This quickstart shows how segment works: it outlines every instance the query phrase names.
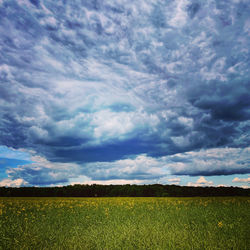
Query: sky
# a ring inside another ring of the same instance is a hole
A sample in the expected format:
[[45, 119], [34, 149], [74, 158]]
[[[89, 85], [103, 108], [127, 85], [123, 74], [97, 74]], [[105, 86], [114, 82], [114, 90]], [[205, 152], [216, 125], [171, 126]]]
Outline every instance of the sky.
[[158, 0], [62, 0], [0, 0], [0, 186], [50, 186], [79, 184], [150, 184], [154, 183], [196, 186], [232, 186], [250, 188], [250, 0]]

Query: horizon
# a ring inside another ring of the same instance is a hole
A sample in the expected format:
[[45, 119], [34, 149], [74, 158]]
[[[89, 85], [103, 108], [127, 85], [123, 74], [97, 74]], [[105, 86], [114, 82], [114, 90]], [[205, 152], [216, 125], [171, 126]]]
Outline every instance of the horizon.
[[60, 185], [50, 186], [32, 186], [28, 185], [20, 186], [0, 186], [0, 188], [61, 188], [73, 186], [153, 186], [157, 185], [162, 186], [170, 186], [185, 187], [190, 188], [188, 187], [195, 188], [213, 188], [217, 189], [222, 188], [237, 188], [245, 190], [249, 189], [241, 186], [227, 186], [225, 185], [211, 186], [200, 185], [202, 186], [189, 185], [171, 184], [173, 183], [165, 184], [158, 183], [146, 184], [132, 184], [128, 183], [124, 184], [107, 184], [99, 183], [101, 184], [93, 183], [77, 183], [75, 184]]
[[190, 0], [160, 1], [90, 0], [86, 1], [18, 0], [0, 0], [0, 186], [13, 187], [34, 186], [43, 187], [64, 186], [77, 184], [130, 185], [155, 184], [189, 186], [221, 186], [250, 188], [250, 27], [250, 2], [245, 0], [213, 1]]

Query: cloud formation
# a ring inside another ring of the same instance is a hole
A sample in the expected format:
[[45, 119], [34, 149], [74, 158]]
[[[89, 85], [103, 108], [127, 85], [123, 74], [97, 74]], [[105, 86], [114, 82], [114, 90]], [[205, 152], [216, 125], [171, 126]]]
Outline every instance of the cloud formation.
[[250, 177], [248, 178], [241, 178], [235, 177], [232, 181], [232, 182], [239, 183], [246, 183], [250, 184]]
[[171, 178], [166, 180], [171, 184], [175, 185], [179, 185], [181, 180], [180, 178]]
[[1, 186], [10, 187], [17, 187], [26, 186], [28, 183], [22, 179], [18, 178], [20, 179], [10, 180], [12, 179], [2, 179], [0, 182], [0, 188]]
[[179, 175], [184, 175], [197, 176], [201, 175], [206, 176], [225, 175], [240, 174], [245, 174], [249, 173], [250, 153], [250, 147], [244, 149], [238, 148], [216, 148], [204, 150], [196, 151], [191, 151], [166, 157], [165, 158], [166, 162], [168, 162], [168, 166], [172, 174]]
[[80, 172], [78, 165], [73, 163], [64, 163], [50, 162], [44, 158], [35, 155], [32, 159], [33, 163], [29, 164], [21, 165], [15, 168], [8, 168], [6, 172], [8, 173], [9, 180], [18, 180], [23, 179], [26, 184], [33, 185], [40, 185], [42, 186], [56, 184], [64, 184], [68, 182], [69, 178], [73, 178], [78, 176]]
[[[250, 141], [250, 111], [249, 50], [250, 4], [247, 0], [235, 1], [192, 1], [188, 0], [174, 1], [98, 1], [54, 1], [2, 0], [0, 6], [0, 144], [10, 148], [25, 150], [34, 157], [36, 151], [37, 162], [9, 169], [7, 174], [13, 178], [21, 178], [33, 185], [53, 184], [66, 182], [71, 178], [81, 174], [94, 180], [139, 179], [150, 180], [160, 178], [169, 174], [199, 176], [250, 173], [250, 164], [248, 156]], [[51, 174], [52, 168], [56, 176]]]
[[[24, 166], [20, 161], [19, 166], [14, 168], [10, 167], [6, 170], [9, 180], [22, 179], [31, 185], [51, 185], [56, 184], [61, 185], [69, 183], [78, 183], [81, 181], [84, 183], [117, 183], [121, 180], [121, 183], [169, 183], [178, 185], [181, 181], [180, 176], [214, 176], [238, 174], [245, 174], [249, 172], [249, 156], [250, 148], [243, 149], [237, 148], [218, 148], [198, 151], [191, 151], [167, 156], [157, 157], [151, 157], [144, 154], [129, 158], [108, 162], [101, 162], [101, 161], [85, 163], [61, 163], [49, 161], [42, 157], [35, 156], [31, 157], [32, 163], [27, 162]], [[233, 182], [245, 180], [248, 179], [239, 179], [235, 178]], [[201, 180], [195, 184], [204, 184]]]
[[199, 177], [195, 183], [189, 182], [188, 182], [187, 186], [193, 186], [198, 187], [207, 186], [211, 186], [213, 185], [213, 181], [210, 181], [206, 180], [204, 176], [201, 176], [200, 179]]

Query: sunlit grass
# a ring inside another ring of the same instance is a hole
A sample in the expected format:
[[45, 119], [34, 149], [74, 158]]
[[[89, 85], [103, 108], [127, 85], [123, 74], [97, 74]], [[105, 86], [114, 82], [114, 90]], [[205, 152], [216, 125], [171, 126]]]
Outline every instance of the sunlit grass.
[[250, 243], [249, 234], [250, 212], [250, 198], [232, 198], [227, 198], [0, 198], [0, 218], [1, 222], [0, 233], [0, 249], [249, 249]]

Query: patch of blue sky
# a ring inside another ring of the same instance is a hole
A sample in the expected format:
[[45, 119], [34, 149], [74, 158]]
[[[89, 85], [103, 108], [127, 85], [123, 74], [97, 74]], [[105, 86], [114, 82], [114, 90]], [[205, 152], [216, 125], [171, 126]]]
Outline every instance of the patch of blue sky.
[[6, 170], [10, 168], [15, 168], [19, 166], [19, 165], [23, 165], [33, 163], [31, 162], [29, 153], [11, 148], [1, 145], [0, 148], [0, 180], [8, 177]]
[[[228, 175], [208, 176], [189, 176], [185, 175], [185, 176], [171, 176], [168, 178], [178, 178], [180, 179], [179, 184], [183, 186], [216, 186], [214, 187], [220, 186], [224, 186], [229, 187], [233, 186], [240, 187], [244, 186], [244, 187], [248, 186], [250, 189], [250, 185], [249, 174], [231, 174], [233, 175]], [[238, 181], [234, 181], [236, 177], [240, 180]], [[171, 184], [171, 182], [169, 182], [165, 184]], [[248, 183], [247, 181], [248, 178]]]
[[0, 158], [4, 158], [13, 159], [24, 161], [30, 161], [30, 155], [29, 153], [22, 150], [19, 150], [2, 145], [0, 145]]
[[8, 158], [1, 158], [0, 156], [0, 180], [6, 178], [8, 176], [6, 172], [6, 170], [15, 168], [21, 165], [24, 165], [32, 163], [32, 161], [18, 159]]

